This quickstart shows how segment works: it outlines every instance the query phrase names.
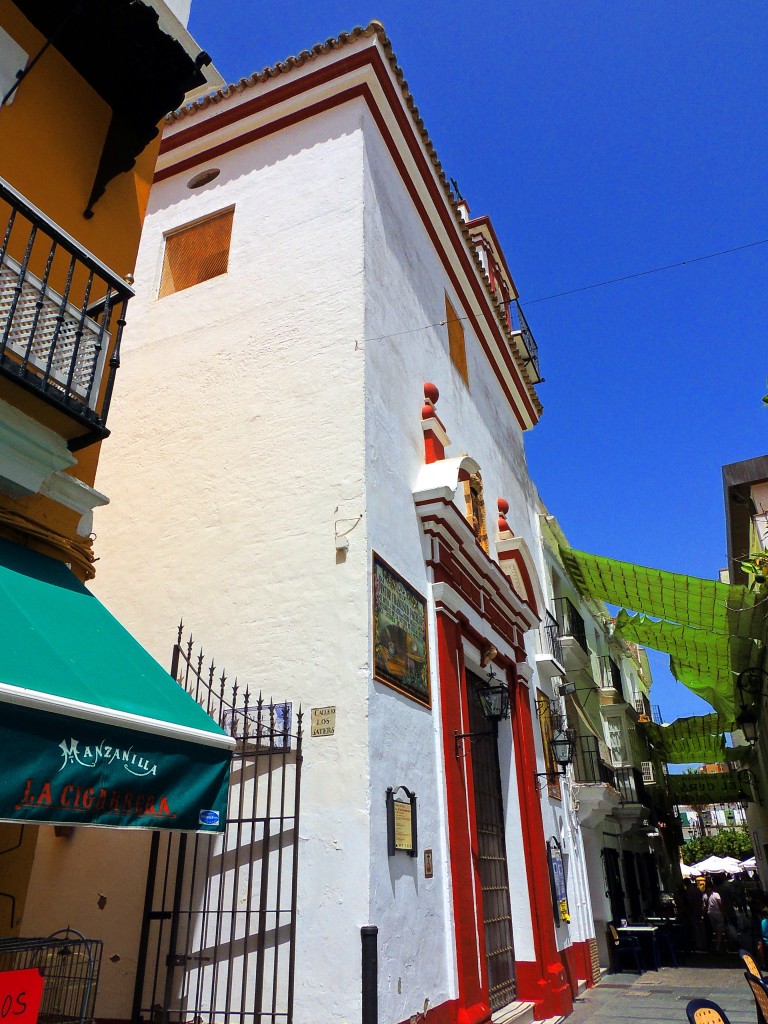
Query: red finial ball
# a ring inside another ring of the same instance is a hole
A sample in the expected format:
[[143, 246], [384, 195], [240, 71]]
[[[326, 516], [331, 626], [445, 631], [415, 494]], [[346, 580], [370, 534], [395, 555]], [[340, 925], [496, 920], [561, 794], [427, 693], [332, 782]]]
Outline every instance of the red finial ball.
[[509, 502], [503, 498], [497, 498], [497, 504], [499, 515], [506, 516], [509, 511]]
[[439, 398], [439, 391], [436, 385], [425, 381], [423, 390], [425, 399], [435, 405]]

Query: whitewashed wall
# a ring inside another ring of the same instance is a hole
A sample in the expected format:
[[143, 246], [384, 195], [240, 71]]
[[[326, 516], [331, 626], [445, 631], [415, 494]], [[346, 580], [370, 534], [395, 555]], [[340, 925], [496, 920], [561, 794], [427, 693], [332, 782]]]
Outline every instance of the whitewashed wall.
[[[561, 780], [561, 799], [550, 798], [546, 785], [541, 788], [542, 813], [545, 838], [556, 837], [561, 843], [568, 870], [567, 885], [571, 923], [561, 922], [557, 929], [557, 945], [561, 950], [576, 943], [587, 941], [595, 935], [584, 839], [577, 812], [577, 798], [574, 794], [572, 768]], [[553, 569], [561, 579], [561, 572], [554, 568], [554, 562], [547, 549], [550, 532], [546, 522], [543, 506], [539, 506], [533, 552], [537, 565], [546, 607], [554, 614]], [[528, 637], [529, 660], [534, 664], [536, 652], [542, 650], [542, 640], [531, 633]], [[540, 728], [534, 730], [540, 771], [546, 769]], [[538, 674], [534, 683], [551, 696], [556, 696], [549, 681], [538, 679]], [[538, 718], [534, 710], [534, 723], [538, 726]], [[569, 726], [577, 726], [576, 722], [569, 722]]]
[[[469, 389], [451, 364], [446, 327], [425, 327], [445, 319], [445, 291], [460, 317], [465, 314], [387, 151], [371, 121], [366, 117], [365, 267], [366, 289], [366, 472], [369, 544], [421, 593], [430, 596], [421, 539], [412, 493], [425, 454], [420, 419], [424, 381], [435, 383], [441, 392], [437, 411], [453, 442], [446, 457], [467, 453], [481, 466], [490, 540], [495, 538], [496, 498], [503, 495], [510, 503], [509, 522], [514, 532], [532, 542], [533, 491], [526, 468], [522, 434], [470, 326], [465, 324]], [[434, 661], [432, 714], [374, 681], [370, 704], [371, 780], [371, 920], [380, 927], [380, 1011], [384, 1020], [401, 1020], [421, 1008], [426, 997], [433, 1006], [456, 995], [450, 881], [445, 844], [443, 752], [439, 729], [439, 692]], [[515, 952], [519, 960], [533, 960], [534, 949], [510, 723], [502, 723], [499, 747], [507, 826]], [[422, 861], [386, 860], [383, 795], [388, 785], [406, 784], [419, 792], [419, 845], [435, 849], [435, 878], [425, 881]]]
[[[99, 564], [95, 591], [158, 659], [167, 664], [178, 618], [241, 685], [304, 707], [306, 731], [300, 850], [296, 1020], [341, 1021], [360, 1016], [360, 926], [368, 923], [369, 804], [367, 711], [368, 620], [366, 523], [352, 533], [346, 561], [337, 561], [333, 523], [365, 512], [363, 485], [363, 325], [362, 142], [359, 105], [350, 104], [219, 159], [220, 177], [204, 189], [189, 191], [183, 174], [154, 188], [136, 272], [137, 284], [110, 421], [113, 437], [103, 450], [99, 480], [113, 501], [97, 524]], [[229, 274], [157, 301], [165, 232], [235, 204]], [[309, 709], [327, 705], [337, 706], [335, 736], [309, 737]]]

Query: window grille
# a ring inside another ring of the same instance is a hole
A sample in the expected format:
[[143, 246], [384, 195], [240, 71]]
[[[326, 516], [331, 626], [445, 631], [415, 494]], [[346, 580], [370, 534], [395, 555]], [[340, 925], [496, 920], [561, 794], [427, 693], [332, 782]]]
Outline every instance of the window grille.
[[446, 310], [446, 320], [448, 328], [449, 349], [451, 360], [466, 384], [469, 384], [465, 344], [464, 327], [446, 294], [445, 298]]
[[229, 254], [234, 207], [199, 222], [175, 231], [166, 236], [165, 248], [159, 294], [160, 298], [170, 295], [226, 273], [228, 269]]
[[655, 782], [653, 764], [651, 761], [641, 761], [642, 780], [644, 784], [651, 784]]

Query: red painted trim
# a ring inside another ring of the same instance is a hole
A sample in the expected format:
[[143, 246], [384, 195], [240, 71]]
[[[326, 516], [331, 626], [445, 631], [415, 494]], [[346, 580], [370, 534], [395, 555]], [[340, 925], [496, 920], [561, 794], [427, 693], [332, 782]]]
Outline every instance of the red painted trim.
[[[453, 211], [446, 203], [446, 197], [434, 174], [409, 114], [403, 109], [402, 100], [377, 49], [371, 47], [341, 59], [289, 83], [164, 138], [160, 153], [171, 151], [256, 112], [368, 65], [373, 69], [385, 94], [445, 229], [462, 266], [471, 290], [480, 304], [484, 318], [497, 343], [499, 355], [511, 376], [518, 396], [534, 425], [538, 418], [519, 370], [511, 354], [484, 285], [478, 275]], [[458, 299], [463, 291], [421, 199], [367, 83], [362, 83], [275, 121], [158, 171], [154, 181], [160, 181], [192, 167], [355, 98], [362, 97], [366, 102], [436, 250]], [[473, 308], [459, 301], [491, 366], [495, 368], [496, 358], [487, 345]], [[522, 429], [528, 428], [505, 381], [497, 371], [497, 379]]]
[[577, 978], [586, 982], [588, 988], [594, 987], [596, 983], [594, 976], [593, 970], [591, 950], [591, 942], [589, 939], [574, 944], [572, 946]]
[[514, 297], [519, 299], [519, 294], [512, 276], [503, 250], [500, 244], [492, 223], [488, 215], [484, 215], [469, 220], [466, 225], [470, 233], [473, 228], [486, 227], [491, 238], [492, 244], [495, 248], [498, 257], [509, 281], [515, 293]]
[[535, 777], [537, 771], [533, 727], [528, 688], [519, 678], [512, 723], [523, 838], [536, 961], [517, 964], [518, 998], [536, 1003], [535, 1015], [537, 1019], [570, 1014], [574, 1006], [566, 974], [557, 949], [541, 805]]
[[445, 448], [443, 444], [432, 430], [425, 430], [424, 435], [425, 459], [425, 463], [430, 464], [436, 461], [442, 461], [445, 456]]
[[486, 998], [487, 984], [482, 971], [478, 975], [478, 959], [484, 965], [484, 957], [482, 928], [475, 908], [483, 905], [477, 902], [477, 881], [473, 867], [474, 842], [470, 823], [475, 820], [471, 757], [455, 757], [455, 734], [469, 732], [464, 672], [461, 627], [443, 610], [437, 609], [437, 649], [441, 706], [441, 720], [446, 780], [448, 843], [453, 896], [454, 922], [458, 985], [457, 1013], [454, 1020], [463, 1024], [473, 1024], [490, 1018], [490, 1008]]

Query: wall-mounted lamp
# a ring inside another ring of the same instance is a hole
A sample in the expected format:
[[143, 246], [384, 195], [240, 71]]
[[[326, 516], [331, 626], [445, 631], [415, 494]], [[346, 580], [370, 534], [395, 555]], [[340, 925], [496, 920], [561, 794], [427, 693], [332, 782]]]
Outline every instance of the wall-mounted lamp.
[[552, 738], [550, 742], [550, 746], [554, 759], [558, 765], [564, 769], [573, 762], [575, 742], [574, 730], [570, 728], [565, 728], [557, 732]]
[[735, 718], [735, 724], [741, 729], [748, 743], [753, 745], [757, 743], [758, 737], [758, 728], [762, 701], [768, 674], [763, 670], [753, 666], [741, 672], [737, 677], [736, 686], [738, 691], [740, 708]]
[[576, 683], [571, 680], [561, 680], [558, 690], [559, 696], [566, 696], [576, 692]]
[[476, 742], [486, 736], [494, 735], [496, 731], [496, 723], [509, 717], [509, 692], [506, 683], [498, 678], [491, 667], [485, 684], [475, 690], [484, 719], [492, 724], [493, 728], [484, 732], [473, 732], [461, 734], [455, 731], [455, 749], [457, 758], [467, 755], [462, 743], [467, 740]]
[[573, 762], [575, 743], [575, 735], [573, 728], [559, 728], [548, 742], [553, 759], [562, 771], [549, 771], [535, 774], [536, 779], [543, 778], [551, 779], [555, 777], [567, 775], [565, 769]]

